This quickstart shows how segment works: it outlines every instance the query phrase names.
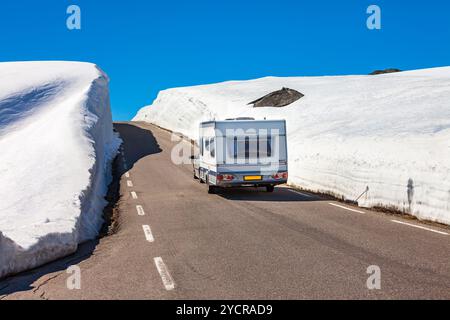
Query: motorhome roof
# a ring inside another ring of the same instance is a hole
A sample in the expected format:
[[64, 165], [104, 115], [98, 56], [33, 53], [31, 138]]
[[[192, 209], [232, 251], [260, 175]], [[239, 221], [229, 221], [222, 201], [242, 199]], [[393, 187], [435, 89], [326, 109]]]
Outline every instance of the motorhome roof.
[[232, 121], [247, 120], [253, 120], [251, 121], [255, 120], [255, 118], [249, 117], [239, 117], [237, 118], [229, 118], [225, 120], [228, 121]]
[[256, 124], [271, 123], [278, 123], [282, 122], [285, 123], [285, 120], [269, 120], [263, 119], [265, 120], [217, 120], [202, 122], [200, 123], [200, 127], [203, 128], [213, 126], [232, 124], [235, 123], [235, 124], [239, 123], [244, 125], [247, 124], [252, 123]]
[[220, 123], [239, 122], [279, 122], [284, 121], [286, 120], [276, 119], [257, 119], [259, 120], [253, 119], [245, 119], [241, 118], [243, 119], [234, 119], [218, 120], [214, 120], [202, 122], [199, 124], [205, 124]]

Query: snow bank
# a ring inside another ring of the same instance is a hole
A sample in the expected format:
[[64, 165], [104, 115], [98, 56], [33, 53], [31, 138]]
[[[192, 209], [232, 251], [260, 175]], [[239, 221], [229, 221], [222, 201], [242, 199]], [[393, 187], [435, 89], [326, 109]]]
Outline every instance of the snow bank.
[[111, 165], [121, 141], [113, 132], [109, 98], [108, 77], [93, 64], [69, 62], [20, 62], [14, 63], [0, 63], [0, 174], [1, 178], [0, 193], [0, 277], [29, 269], [74, 252], [79, 243], [96, 237], [102, 222], [102, 210], [106, 204], [105, 197], [111, 177]]
[[[393, 208], [412, 214], [420, 218], [450, 224], [450, 68], [446, 67], [375, 76], [358, 76], [265, 78], [261, 79], [173, 89], [162, 91], [153, 104], [140, 110], [134, 120], [150, 122], [196, 139], [199, 121], [242, 116], [272, 119], [287, 119], [290, 183], [313, 191], [328, 193], [351, 200], [357, 199], [368, 187], [369, 191], [358, 200], [359, 205], [365, 207], [379, 206]], [[283, 87], [292, 88], [304, 94], [303, 98], [293, 104], [283, 108], [252, 108], [247, 103]]]

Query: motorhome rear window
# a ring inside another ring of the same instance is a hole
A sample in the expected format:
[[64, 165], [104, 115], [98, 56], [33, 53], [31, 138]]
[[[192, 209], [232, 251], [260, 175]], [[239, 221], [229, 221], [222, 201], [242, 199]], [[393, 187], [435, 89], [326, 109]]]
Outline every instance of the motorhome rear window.
[[203, 157], [204, 153], [204, 143], [203, 145], [204, 141], [202, 137], [200, 140], [200, 153]]
[[247, 137], [237, 137], [227, 138], [227, 143], [228, 155], [236, 160], [239, 159], [259, 159], [273, 156], [272, 155], [272, 136], [265, 137], [261, 137], [257, 136], [253, 137], [245, 136]]
[[211, 138], [210, 143], [209, 141], [210, 149], [210, 154], [212, 158], [215, 158], [215, 138]]
[[257, 155], [256, 155], [258, 159], [261, 158], [271, 157], [272, 155], [272, 140], [271, 136], [267, 136], [269, 137], [257, 137], [257, 142], [256, 140], [257, 146]]
[[270, 136], [268, 136], [266, 140], [261, 143], [260, 145], [264, 145], [264, 143], [267, 147], [266, 153], [267, 157], [272, 157], [272, 137]]

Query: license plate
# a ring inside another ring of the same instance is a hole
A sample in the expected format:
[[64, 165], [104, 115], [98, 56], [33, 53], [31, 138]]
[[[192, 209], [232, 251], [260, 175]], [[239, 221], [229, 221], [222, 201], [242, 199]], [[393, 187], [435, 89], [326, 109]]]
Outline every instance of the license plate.
[[262, 176], [245, 176], [244, 179], [244, 181], [257, 181], [262, 180]]

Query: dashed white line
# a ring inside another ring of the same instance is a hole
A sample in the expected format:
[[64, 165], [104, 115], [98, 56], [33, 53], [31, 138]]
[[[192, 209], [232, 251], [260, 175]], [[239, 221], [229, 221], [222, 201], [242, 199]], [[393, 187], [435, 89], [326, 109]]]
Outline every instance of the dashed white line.
[[141, 205], [137, 205], [136, 208], [139, 216], [144, 216], [145, 214], [145, 212], [142, 206]]
[[130, 176], [129, 172], [126, 172], [125, 175], [126, 178], [129, 178]]
[[142, 228], [143, 226], [144, 233], [147, 241], [150, 242], [154, 242], [154, 238], [150, 227], [149, 225], [143, 225]]
[[129, 187], [133, 187], [133, 184], [131, 180], [127, 180], [127, 186]]
[[138, 197], [136, 193], [137, 192], [132, 191], [131, 194], [132, 198], [134, 199], [138, 199]]
[[162, 280], [164, 286], [166, 290], [170, 291], [175, 289], [175, 284], [166, 266], [161, 257], [157, 257], [153, 259], [155, 260], [154, 261], [157, 269], [159, 273]]
[[343, 209], [354, 212], [362, 214], [365, 214], [365, 212], [358, 210], [350, 208], [343, 206], [333, 203], [329, 203], [329, 205], [330, 205]]
[[404, 222], [396, 220], [390, 220], [395, 223], [409, 226], [425, 230], [437, 233], [443, 235], [449, 235], [448, 233], [440, 231], [425, 227], [417, 225]]

